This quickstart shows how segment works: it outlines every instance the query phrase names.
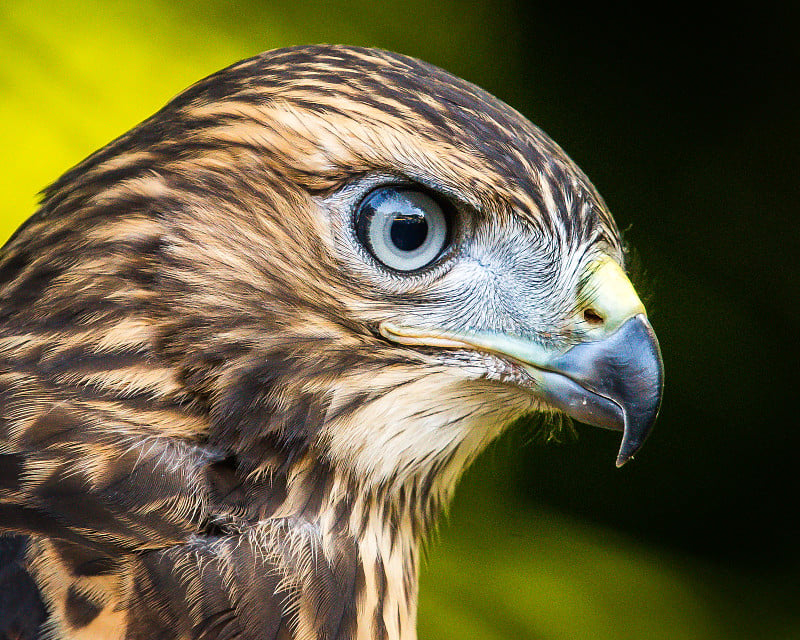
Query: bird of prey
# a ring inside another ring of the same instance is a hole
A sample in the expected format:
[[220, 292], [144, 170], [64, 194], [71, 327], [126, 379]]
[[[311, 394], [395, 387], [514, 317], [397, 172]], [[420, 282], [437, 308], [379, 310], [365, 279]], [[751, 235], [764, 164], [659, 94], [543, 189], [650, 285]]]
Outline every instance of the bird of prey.
[[147, 120], [74, 167], [44, 192], [41, 208], [13, 235], [0, 254], [0, 530], [0, 638], [17, 640], [414, 639], [420, 547], [464, 468], [508, 425], [526, 414], [563, 412], [583, 422], [624, 431], [618, 466], [639, 450], [659, 411], [663, 375], [659, 347], [642, 305], [625, 273], [623, 244], [610, 212], [588, 179], [553, 141], [513, 109], [473, 85], [419, 60], [384, 51], [340, 46], [304, 46], [268, 52], [220, 71], [188, 89]]

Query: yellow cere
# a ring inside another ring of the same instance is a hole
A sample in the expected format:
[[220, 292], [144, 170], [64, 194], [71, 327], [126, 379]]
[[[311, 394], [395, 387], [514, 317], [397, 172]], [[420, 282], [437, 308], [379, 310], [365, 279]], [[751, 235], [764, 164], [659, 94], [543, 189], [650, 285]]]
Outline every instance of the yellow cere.
[[639, 314], [646, 314], [645, 308], [638, 296], [631, 282], [620, 266], [610, 258], [605, 258], [600, 261], [593, 263], [588, 268], [593, 271], [584, 288], [585, 297], [595, 311], [603, 318], [606, 331], [612, 331], [629, 319]]

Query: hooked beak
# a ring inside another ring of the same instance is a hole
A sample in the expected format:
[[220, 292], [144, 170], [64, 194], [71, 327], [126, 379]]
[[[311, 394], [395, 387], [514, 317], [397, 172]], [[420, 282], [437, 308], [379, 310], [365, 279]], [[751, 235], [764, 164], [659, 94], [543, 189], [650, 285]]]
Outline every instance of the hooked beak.
[[591, 425], [623, 431], [623, 438], [616, 462], [617, 467], [621, 467], [641, 448], [658, 415], [663, 387], [663, 366], [658, 342], [651, 326], [643, 314], [637, 314], [605, 339], [578, 344], [550, 361], [549, 368], [533, 373], [541, 382], [541, 393], [548, 402], [576, 419]]
[[384, 322], [379, 329], [384, 337], [400, 344], [437, 346], [447, 348], [469, 348], [493, 353], [519, 362], [537, 384], [534, 392], [549, 404], [582, 422], [595, 426], [623, 431], [623, 438], [615, 466], [621, 467], [639, 450], [652, 429], [660, 408], [664, 376], [659, 344], [641, 302], [621, 268], [608, 258], [593, 265], [584, 289], [591, 292], [591, 311], [602, 320], [602, 327], [588, 331], [589, 339], [561, 352], [553, 352], [536, 343], [517, 336], [486, 332], [439, 332], [421, 331]]

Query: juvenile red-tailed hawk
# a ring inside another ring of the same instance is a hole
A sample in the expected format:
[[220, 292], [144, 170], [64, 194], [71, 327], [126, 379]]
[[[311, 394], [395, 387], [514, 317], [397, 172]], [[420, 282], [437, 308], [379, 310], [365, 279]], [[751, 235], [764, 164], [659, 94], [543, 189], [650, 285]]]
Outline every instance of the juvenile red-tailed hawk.
[[11, 239], [0, 254], [0, 527], [10, 533], [0, 543], [0, 639], [414, 639], [420, 544], [468, 463], [511, 422], [527, 413], [559, 410], [581, 421], [624, 431], [618, 466], [639, 449], [658, 412], [663, 378], [659, 349], [641, 303], [624, 272], [621, 239], [609, 211], [587, 178], [546, 135], [515, 111], [480, 89], [430, 65], [392, 52], [318, 45], [273, 51], [236, 64], [191, 87], [154, 116], [72, 169], [46, 191], [41, 208]]

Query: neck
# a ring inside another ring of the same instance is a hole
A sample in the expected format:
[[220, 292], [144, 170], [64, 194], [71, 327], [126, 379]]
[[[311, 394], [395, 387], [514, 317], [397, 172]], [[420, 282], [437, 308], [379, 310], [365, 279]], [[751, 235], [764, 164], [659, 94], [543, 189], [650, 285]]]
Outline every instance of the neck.
[[[360, 640], [415, 640], [420, 546], [436, 517], [442, 497], [435, 484], [423, 476], [412, 475], [399, 485], [365, 486], [363, 482], [309, 458], [298, 462], [287, 476], [286, 498], [263, 524], [271, 528], [279, 527], [282, 538], [280, 546], [291, 550], [293, 558], [312, 557], [316, 560], [305, 582], [297, 591], [298, 626], [296, 637], [306, 637], [304, 633], [314, 630], [308, 637], [345, 637]], [[324, 611], [329, 635], [318, 635], [321, 624], [319, 603], [335, 603]], [[321, 571], [332, 579], [323, 581], [318, 580]]]
[[[462, 392], [449, 415], [427, 409], [430, 389], [420, 389], [409, 383], [367, 405], [367, 409], [326, 432], [324, 453], [311, 449], [284, 474], [263, 468], [263, 478], [273, 478], [273, 492], [284, 497], [280, 505], [259, 518], [270, 527], [279, 522], [289, 530], [283, 548], [304, 549], [301, 555], [326, 561], [305, 578], [311, 586], [299, 589], [297, 638], [354, 638], [358, 640], [415, 640], [420, 548], [460, 476], [471, 461], [501, 430], [508, 416], [492, 414], [492, 406], [477, 400], [465, 403]], [[319, 634], [320, 603], [340, 603], [323, 616], [333, 617], [335, 633]], [[439, 402], [450, 387], [438, 387], [436, 397]], [[363, 439], [364, 425], [370, 425], [370, 437]], [[320, 569], [330, 580], [319, 582]], [[390, 414], [393, 421], [380, 420]], [[274, 492], [279, 477], [281, 485]]]
[[[484, 380], [467, 381], [436, 369], [424, 377], [412, 376], [405, 368], [388, 366], [361, 370], [354, 376], [369, 376], [369, 380], [339, 380], [340, 387], [325, 396], [331, 402], [322, 406], [319, 430], [309, 437], [301, 430], [272, 432], [226, 446], [236, 452], [235, 487], [243, 476], [251, 490], [245, 491], [239, 504], [220, 512], [248, 514], [246, 526], [257, 531], [242, 543], [230, 541], [231, 550], [247, 554], [246, 544], [254, 544], [254, 557], [266, 559], [272, 575], [280, 576], [279, 589], [268, 589], [280, 597], [282, 616], [292, 619], [288, 633], [277, 637], [328, 640], [415, 640], [420, 548], [461, 474], [480, 451], [499, 434], [510, 420], [530, 409], [530, 399], [495, 382]], [[224, 434], [246, 439], [254, 430], [240, 429]], [[294, 404], [312, 408], [321, 404], [307, 401]], [[367, 398], [351, 390], [370, 389]], [[236, 495], [236, 488], [221, 494]]]

